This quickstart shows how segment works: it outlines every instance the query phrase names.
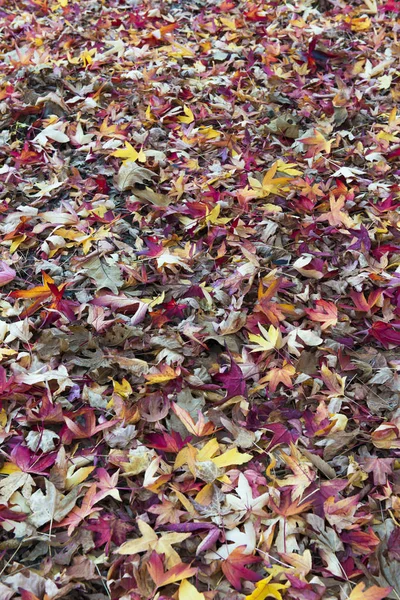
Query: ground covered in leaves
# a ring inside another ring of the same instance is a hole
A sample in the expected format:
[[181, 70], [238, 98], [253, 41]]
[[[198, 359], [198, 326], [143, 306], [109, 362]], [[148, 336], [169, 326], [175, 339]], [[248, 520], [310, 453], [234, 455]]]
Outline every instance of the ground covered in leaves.
[[1, 600], [149, 600], [265, 600], [375, 600], [400, 598], [400, 212], [400, 120], [395, 107], [400, 98], [399, 2], [395, 0], [272, 2], [196, 1], [139, 3], [114, 0], [1, 1], [0, 300], [0, 450]]

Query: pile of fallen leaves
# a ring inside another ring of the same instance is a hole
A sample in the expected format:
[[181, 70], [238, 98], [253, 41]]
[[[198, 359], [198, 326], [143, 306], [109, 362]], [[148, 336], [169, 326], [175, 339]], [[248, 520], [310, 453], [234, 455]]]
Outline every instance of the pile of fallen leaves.
[[400, 1], [346, 0], [243, 2], [228, 0], [157, 1], [141, 4], [139, 0], [3, 0], [0, 4], [1, 83], [0, 88], [0, 292], [0, 516], [1, 600], [225, 600], [376, 600], [400, 598], [400, 118], [395, 105], [400, 99]]

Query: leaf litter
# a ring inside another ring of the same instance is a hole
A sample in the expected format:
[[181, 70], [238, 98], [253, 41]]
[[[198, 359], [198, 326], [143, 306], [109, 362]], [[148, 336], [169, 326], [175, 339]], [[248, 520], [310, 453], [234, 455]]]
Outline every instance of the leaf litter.
[[95, 0], [6, 0], [1, 3], [0, 164], [0, 434], [1, 598], [19, 600], [81, 599], [96, 600], [265, 600], [399, 599], [400, 525], [400, 315], [399, 166], [400, 154], [398, 2], [392, 0], [275, 2]]

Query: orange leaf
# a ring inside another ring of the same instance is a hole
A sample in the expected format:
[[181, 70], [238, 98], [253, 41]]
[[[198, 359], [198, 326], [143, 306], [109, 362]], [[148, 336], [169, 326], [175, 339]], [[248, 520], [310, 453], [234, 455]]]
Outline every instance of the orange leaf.
[[157, 587], [158, 588], [191, 577], [197, 573], [197, 569], [188, 565], [183, 563], [179, 563], [175, 565], [170, 569], [165, 572], [164, 571], [163, 563], [159, 555], [154, 551], [153, 551], [146, 565], [150, 575]]
[[271, 392], [275, 392], [279, 384], [281, 383], [287, 387], [292, 387], [292, 377], [296, 371], [294, 366], [286, 363], [280, 368], [274, 368], [264, 377], [259, 381], [259, 385], [266, 382], [269, 382], [269, 389]]
[[175, 371], [172, 367], [164, 364], [158, 369], [152, 369], [149, 373], [145, 375], [145, 379], [151, 384], [161, 383], [175, 379], [180, 376], [180, 370], [179, 366]]
[[321, 329], [324, 330], [331, 326], [336, 326], [338, 319], [338, 311], [336, 306], [334, 303], [323, 300], [317, 300], [316, 304], [318, 308], [316, 309], [306, 309], [306, 312], [313, 321], [322, 322]]
[[206, 423], [203, 415], [199, 410], [198, 417], [198, 421], [196, 424], [193, 420], [190, 414], [184, 409], [180, 407], [175, 403], [173, 403], [172, 407], [175, 414], [185, 426], [188, 432], [198, 437], [200, 437], [212, 434], [216, 430], [213, 424], [209, 422]]
[[347, 598], [347, 600], [381, 600], [387, 597], [390, 592], [393, 588], [389, 587], [384, 588], [376, 586], [372, 586], [365, 590], [365, 583], [361, 582], [352, 590], [352, 592]]

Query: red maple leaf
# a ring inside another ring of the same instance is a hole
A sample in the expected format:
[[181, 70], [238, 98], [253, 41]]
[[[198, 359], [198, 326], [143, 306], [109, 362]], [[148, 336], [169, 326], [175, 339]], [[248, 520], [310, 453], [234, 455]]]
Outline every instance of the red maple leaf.
[[258, 557], [244, 553], [246, 546], [239, 546], [233, 550], [226, 560], [223, 561], [221, 567], [224, 574], [236, 590], [241, 591], [242, 586], [241, 579], [252, 581], [259, 581], [263, 577], [246, 567], [246, 565], [257, 563], [262, 560]]
[[214, 376], [215, 380], [221, 383], [226, 392], [226, 395], [223, 400], [224, 402], [229, 399], [236, 396], [242, 396], [247, 397], [247, 387], [243, 373], [239, 366], [235, 362], [230, 354], [230, 367]]

